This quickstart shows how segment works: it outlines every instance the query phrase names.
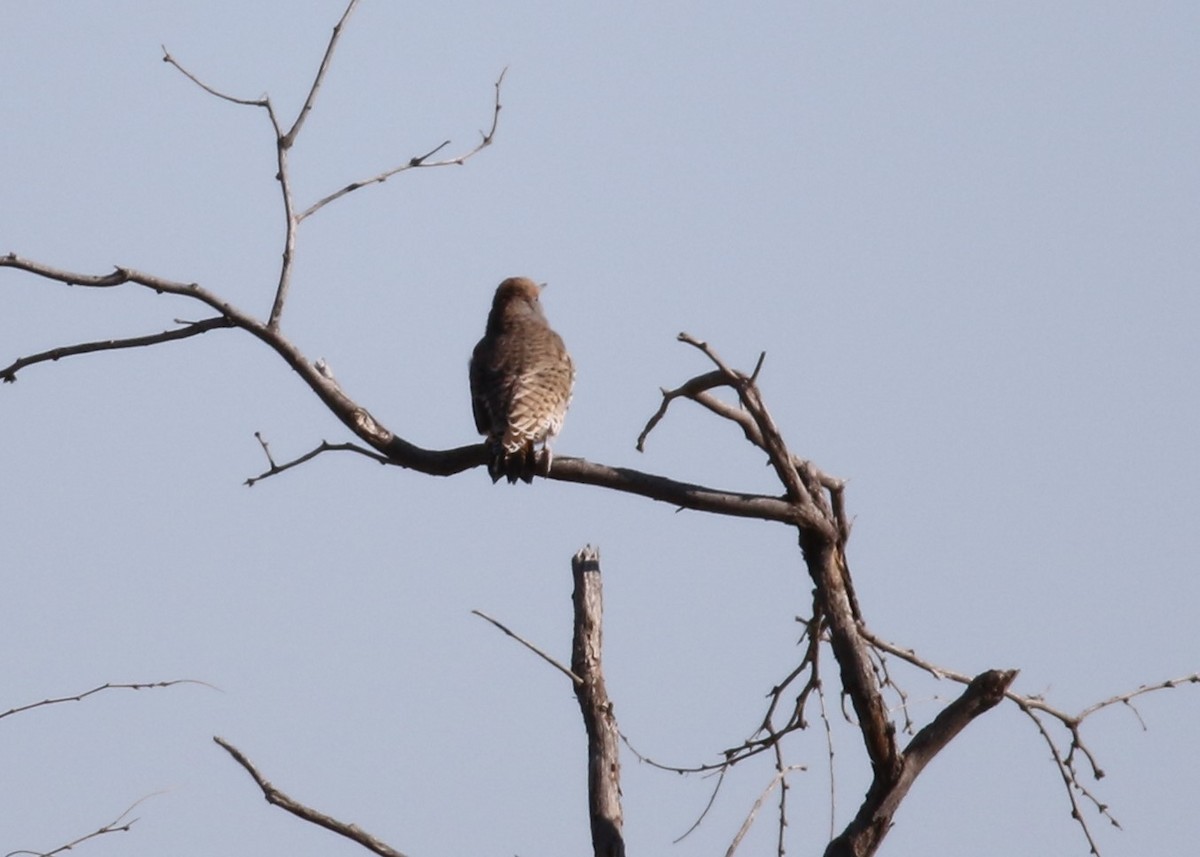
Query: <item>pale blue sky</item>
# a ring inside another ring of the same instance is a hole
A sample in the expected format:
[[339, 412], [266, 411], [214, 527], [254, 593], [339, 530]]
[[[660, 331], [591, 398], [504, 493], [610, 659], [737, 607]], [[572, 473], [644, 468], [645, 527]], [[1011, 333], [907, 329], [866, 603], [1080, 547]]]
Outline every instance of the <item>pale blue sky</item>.
[[[1190, 3], [667, 4], [404, 4], [366, 0], [351, 20], [318, 103], [291, 157], [300, 204], [450, 140], [463, 150], [489, 122], [493, 80], [508, 66], [497, 144], [464, 167], [406, 174], [342, 200], [302, 225], [285, 330], [310, 358], [325, 357], [348, 392], [403, 436], [430, 447], [473, 442], [465, 366], [499, 279], [519, 274], [550, 282], [544, 303], [579, 366], [575, 400], [557, 451], [730, 488], [775, 491], [770, 472], [734, 429], [681, 402], [639, 456], [632, 443], [666, 387], [709, 368], [673, 336], [687, 329], [744, 369], [766, 350], [762, 389], [793, 449], [849, 482], [850, 557], [866, 616], [877, 633], [963, 672], [1020, 667], [1016, 688], [1069, 709], [1199, 668], [1200, 416], [1196, 393], [1200, 316], [1200, 10]], [[444, 481], [332, 456], [247, 490], [240, 482], [265, 466], [254, 431], [283, 459], [347, 434], [271, 352], [233, 331], [144, 351], [101, 354], [30, 368], [0, 391], [0, 564], [9, 582], [0, 609], [1, 709], [107, 682], [197, 678], [218, 686], [113, 694], [3, 720], [0, 851], [61, 846], [153, 791], [132, 831], [87, 844], [81, 855], [364, 854], [266, 805], [248, 778], [208, 738], [219, 733], [241, 747], [280, 788], [417, 856], [586, 853], [583, 732], [567, 681], [468, 613], [483, 609], [563, 658], [569, 656], [569, 556], [587, 542], [601, 545], [606, 575], [608, 677], [622, 727], [644, 753], [682, 765], [710, 759], [754, 728], [766, 690], [796, 662], [794, 615], [808, 613], [809, 588], [791, 532], [780, 526], [710, 517], [573, 485], [492, 486], [481, 469]], [[247, 98], [269, 92], [283, 115], [297, 110], [343, 2], [10, 3], [0, 70], [0, 250], [92, 273], [120, 264], [209, 287], [247, 310], [268, 311], [283, 233], [266, 117], [210, 98], [161, 61], [160, 43], [207, 82]], [[1034, 728], [1013, 706], [976, 721], [924, 774], [898, 814], [883, 854], [1086, 854], [1060, 781]], [[1125, 708], [1100, 714], [1084, 732], [1109, 775], [1095, 787], [1126, 830], [1089, 815], [1104, 855], [1184, 854], [1194, 847], [1200, 693], [1192, 687], [1142, 699], [1146, 732]], [[201, 308], [139, 290], [86, 291], [1, 270], [0, 362], [69, 342], [160, 331]], [[626, 758], [624, 791], [631, 854], [719, 855], [771, 774], [768, 761], [736, 769], [700, 830], [672, 847], [704, 805], [711, 782], [656, 773]], [[789, 853], [818, 854], [828, 829], [825, 739], [817, 730], [793, 742]], [[853, 728], [836, 728], [839, 828], [857, 807], [867, 776]], [[894, 666], [923, 724], [956, 692]], [[765, 814], [741, 854], [770, 854], [775, 830]]]

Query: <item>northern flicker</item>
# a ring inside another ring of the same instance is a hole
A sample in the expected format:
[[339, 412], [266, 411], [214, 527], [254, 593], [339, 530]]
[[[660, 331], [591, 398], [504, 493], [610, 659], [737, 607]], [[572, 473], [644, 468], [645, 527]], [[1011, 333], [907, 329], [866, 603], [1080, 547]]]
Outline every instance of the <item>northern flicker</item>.
[[[505, 476], [511, 484], [521, 479], [529, 484], [535, 473], [548, 473], [552, 458], [548, 443], [560, 430], [569, 404], [574, 380], [573, 363], [559, 335], [551, 329], [540, 304], [540, 287], [529, 279], [521, 277], [503, 280], [495, 293], [484, 336], [475, 347], [468, 367], [475, 424], [480, 434], [484, 435], [491, 454], [487, 470], [494, 483]], [[537, 444], [544, 445], [540, 457], [535, 449]]]

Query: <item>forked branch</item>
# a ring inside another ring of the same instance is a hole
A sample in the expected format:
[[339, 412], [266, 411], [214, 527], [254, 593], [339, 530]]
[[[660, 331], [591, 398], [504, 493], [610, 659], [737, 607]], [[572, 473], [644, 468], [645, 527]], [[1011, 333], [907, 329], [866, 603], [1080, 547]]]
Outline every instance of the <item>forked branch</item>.
[[357, 189], [385, 181], [393, 175], [413, 168], [460, 165], [491, 144], [497, 128], [500, 109], [500, 88], [504, 75], [503, 70], [495, 84], [495, 100], [490, 131], [481, 134], [482, 139], [474, 148], [458, 156], [437, 161], [428, 160], [450, 143], [446, 141], [424, 155], [412, 157], [403, 165], [387, 170], [368, 179], [353, 182], [324, 197], [297, 215], [293, 197], [288, 156], [314, 106], [317, 95], [329, 69], [333, 55], [347, 21], [359, 0], [351, 0], [335, 26], [304, 102], [290, 128], [285, 133], [269, 96], [251, 99], [232, 96], [203, 81], [200, 77], [185, 67], [163, 46], [163, 61], [171, 65], [205, 92], [233, 104], [264, 108], [271, 124], [276, 152], [276, 178], [280, 186], [285, 226], [282, 259], [273, 302], [265, 326], [272, 331], [278, 329], [290, 286], [298, 226], [304, 220], [331, 202]]
[[[81, 287], [108, 288], [129, 284], [160, 294], [166, 294], [197, 301], [220, 313], [231, 327], [240, 328], [266, 344], [294, 370], [321, 401], [365, 445], [387, 459], [387, 463], [431, 475], [448, 476], [486, 464], [488, 452], [482, 443], [442, 450], [422, 448], [392, 432], [362, 406], [350, 398], [319, 361], [311, 361], [277, 328], [272, 328], [198, 284], [172, 280], [120, 266], [109, 274], [95, 275], [68, 271], [11, 254], [0, 256], [0, 266], [22, 270], [44, 279]], [[678, 507], [720, 514], [794, 523], [802, 512], [779, 497], [711, 488], [625, 468], [618, 468], [567, 456], [556, 456], [548, 478], [597, 486], [643, 496]]]
[[937, 715], [933, 721], [917, 733], [900, 756], [899, 769], [894, 777], [884, 778], [877, 776], [855, 818], [840, 835], [833, 840], [825, 851], [825, 857], [862, 857], [873, 854], [891, 826], [893, 816], [917, 777], [932, 758], [977, 717], [999, 703], [1016, 675], [1016, 670], [989, 670], [975, 677], [959, 697]]
[[[1077, 714], [1071, 714], [1048, 704], [1043, 698], [1016, 693], [1010, 687], [1005, 689], [1004, 696], [1021, 710], [1032, 721], [1046, 745], [1057, 768], [1069, 801], [1071, 816], [1079, 825], [1092, 853], [1099, 854], [1099, 848], [1080, 804], [1080, 799], [1091, 805], [1094, 811], [1115, 827], [1121, 827], [1106, 804], [1095, 795], [1081, 776], [1076, 763], [1077, 753], [1085, 758], [1092, 778], [1097, 781], [1105, 776], [1091, 749], [1084, 741], [1081, 730], [1085, 720], [1097, 712], [1116, 705], [1128, 706], [1145, 729], [1134, 703], [1134, 699], [1145, 694], [1174, 688], [1187, 684], [1200, 683], [1200, 672], [1140, 687], [1132, 691], [1116, 695], [1086, 707]], [[940, 679], [969, 684], [973, 678], [960, 672], [937, 665], [918, 655], [915, 651], [897, 646], [862, 628], [863, 636], [873, 648], [892, 655]], [[1065, 746], [1056, 741], [1044, 718], [1057, 721], [1067, 734]]]
[[151, 794], [137, 800], [112, 821], [91, 832], [81, 836], [65, 844], [52, 849], [35, 851], [22, 849], [8, 852], [4, 857], [17, 857], [17, 855], [30, 855], [30, 857], [51, 857], [71, 851], [77, 846], [89, 841], [111, 833], [128, 832], [140, 818], [129, 818], [130, 814], [143, 802], [155, 795]]
[[392, 463], [386, 456], [352, 443], [343, 443], [333, 444], [323, 440], [316, 448], [296, 458], [281, 464], [276, 463], [270, 452], [269, 445], [259, 432], [254, 433], [261, 446], [269, 464], [269, 469], [254, 477], [247, 478], [243, 484], [250, 487], [267, 478], [278, 475], [307, 462], [324, 453], [333, 452], [352, 452], [384, 465]]
[[411, 157], [407, 162], [383, 171], [371, 177], [354, 181], [323, 197], [298, 214], [296, 218], [297, 222], [301, 222], [328, 204], [352, 192], [368, 186], [381, 183], [398, 174], [412, 169], [444, 167], [463, 164], [493, 143], [502, 106], [500, 100], [501, 88], [507, 69], [503, 69], [494, 85], [495, 95], [490, 130], [480, 132], [480, 141], [472, 148], [460, 154], [436, 160], [431, 160], [435, 155], [451, 144], [450, 140], [443, 141], [425, 154]]

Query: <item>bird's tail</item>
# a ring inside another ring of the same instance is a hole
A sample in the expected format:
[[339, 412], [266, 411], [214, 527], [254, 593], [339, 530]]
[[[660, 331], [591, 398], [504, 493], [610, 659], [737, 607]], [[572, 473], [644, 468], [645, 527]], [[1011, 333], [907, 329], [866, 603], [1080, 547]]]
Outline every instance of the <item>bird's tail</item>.
[[499, 443], [492, 445], [488, 468], [488, 473], [494, 483], [505, 477], [511, 485], [521, 481], [531, 484], [534, 476], [538, 471], [538, 456], [531, 440], [515, 451], [507, 453]]

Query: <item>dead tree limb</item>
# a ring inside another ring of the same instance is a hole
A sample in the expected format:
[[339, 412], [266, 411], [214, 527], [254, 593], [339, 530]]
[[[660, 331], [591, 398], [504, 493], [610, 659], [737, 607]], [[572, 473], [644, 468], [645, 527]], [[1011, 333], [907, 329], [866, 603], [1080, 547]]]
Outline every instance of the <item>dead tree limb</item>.
[[892, 776], [882, 776], [879, 770], [853, 822], [827, 846], [824, 857], [861, 857], [874, 853], [892, 824], [893, 816], [919, 774], [938, 752], [942, 749], [973, 720], [999, 703], [1016, 675], [1016, 670], [989, 670], [975, 677], [960, 697], [945, 708], [912, 739], [899, 757], [898, 767]]
[[221, 737], [214, 735], [213, 740], [227, 752], [252, 778], [261, 790], [266, 801], [309, 823], [322, 827], [359, 844], [381, 857], [406, 857], [402, 853], [353, 824], [345, 823], [295, 800], [269, 782], [239, 749]]
[[[389, 464], [437, 476], [448, 476], [487, 464], [487, 449], [483, 443], [442, 450], [422, 448], [389, 430], [366, 409], [350, 398], [330, 375], [322, 371], [320, 361], [310, 361], [284, 334], [197, 284], [173, 280], [122, 267], [108, 274], [94, 275], [65, 270], [10, 254], [0, 257], [0, 267], [25, 271], [41, 278], [78, 287], [110, 288], [128, 284], [139, 286], [153, 292], [201, 302], [222, 314], [230, 327], [240, 328], [273, 349], [340, 421], [363, 442], [384, 456]], [[548, 478], [602, 487], [643, 496], [681, 508], [734, 516], [793, 523], [798, 520], [816, 523], [809, 510], [799, 509], [781, 497], [710, 488], [632, 469], [609, 466], [567, 456], [556, 456]], [[23, 365], [20, 358], [12, 366]]]
[[607, 694], [602, 667], [602, 627], [603, 601], [599, 551], [587, 545], [572, 558], [574, 622], [571, 670], [580, 680], [575, 689], [587, 735], [589, 813], [594, 854], [598, 857], [624, 857], [623, 818], [620, 797], [619, 735], [612, 704]]
[[[883, 697], [882, 687], [853, 587], [844, 547], [849, 531], [842, 500], [842, 483], [790, 452], [765, 404], [757, 383], [763, 362], [761, 355], [752, 374], [741, 373], [728, 366], [708, 344], [683, 332], [678, 339], [702, 351], [718, 369], [696, 377], [672, 391], [663, 390], [664, 402], [638, 440], [640, 444], [663, 416], [670, 401], [682, 397], [696, 400], [710, 411], [739, 425], [748, 441], [764, 452], [785, 488], [787, 501], [797, 512], [794, 520], [803, 557], [814, 586], [814, 618], [808, 629], [814, 643], [823, 629], [839, 669], [843, 693], [848, 697], [872, 767], [873, 781], [854, 821], [828, 846], [827, 857], [866, 857], [876, 852], [902, 799], [929, 760], [975, 717], [997, 704], [1016, 672], [992, 670], [979, 676], [957, 702], [951, 704], [902, 751], [897, 744], [895, 727]], [[790, 674], [782, 686], [790, 685], [807, 667], [813, 677], [796, 699], [801, 716], [794, 720], [796, 729], [803, 723], [802, 707], [810, 688], [818, 687], [816, 653], [809, 649], [799, 669]], [[780, 691], [774, 688], [765, 737], [743, 746], [757, 752], [777, 746], [780, 735], [769, 730], [770, 719]], [[735, 391], [738, 409], [717, 400], [711, 391], [723, 386]], [[737, 748], [728, 763], [739, 758]]]
[[[1085, 720], [1097, 712], [1118, 704], [1129, 708], [1145, 728], [1133, 700], [1145, 694], [1171, 689], [1184, 685], [1200, 683], [1200, 672], [1143, 686], [1131, 691], [1115, 695], [1088, 706], [1077, 714], [1071, 714], [1051, 705], [1039, 697], [1020, 694], [1008, 688], [1003, 695], [1021, 710], [1032, 722], [1045, 743], [1055, 764], [1067, 795], [1072, 819], [1079, 825], [1092, 853], [1099, 854], [1099, 848], [1081, 806], [1081, 799], [1115, 827], [1121, 827], [1107, 805], [1096, 796], [1083, 778], [1077, 764], [1077, 755], [1085, 759], [1092, 779], [1099, 780], [1105, 775], [1094, 754], [1082, 736], [1082, 727]], [[884, 640], [863, 627], [861, 632], [870, 645], [879, 651], [888, 653], [937, 678], [967, 684], [972, 681], [971, 677], [957, 671], [934, 664], [911, 649], [903, 648]], [[1047, 720], [1056, 720], [1068, 735], [1059, 743], [1051, 733]]]

